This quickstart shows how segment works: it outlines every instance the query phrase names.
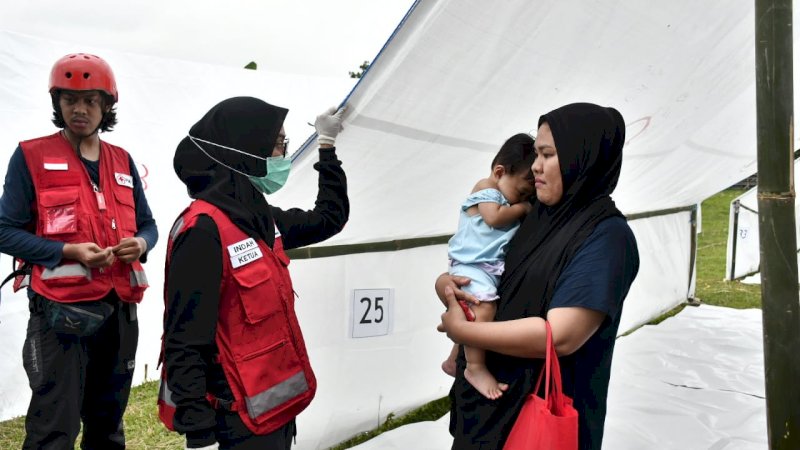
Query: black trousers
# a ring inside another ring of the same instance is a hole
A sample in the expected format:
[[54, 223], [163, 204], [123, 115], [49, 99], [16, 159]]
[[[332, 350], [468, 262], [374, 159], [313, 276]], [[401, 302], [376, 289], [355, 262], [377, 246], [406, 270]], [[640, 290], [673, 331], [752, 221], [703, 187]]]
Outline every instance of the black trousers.
[[238, 413], [218, 408], [216, 415], [217, 427], [215, 431], [220, 450], [290, 450], [293, 438], [296, 434], [296, 428], [294, 419], [282, 427], [266, 435], [254, 435], [244, 424], [239, 417]]
[[72, 450], [83, 421], [81, 448], [85, 450], [101, 449], [106, 450], [125, 449], [125, 441], [122, 417], [128, 401], [135, 364], [135, 356], [138, 338], [138, 322], [136, 318], [136, 306], [121, 302], [113, 291], [103, 300], [114, 306], [114, 312], [93, 335], [83, 337], [54, 331], [47, 320], [41, 303], [47, 301], [37, 296], [30, 303], [30, 316], [23, 351], [23, 364], [28, 377], [32, 395], [25, 423], [26, 433], [23, 449], [52, 450]]

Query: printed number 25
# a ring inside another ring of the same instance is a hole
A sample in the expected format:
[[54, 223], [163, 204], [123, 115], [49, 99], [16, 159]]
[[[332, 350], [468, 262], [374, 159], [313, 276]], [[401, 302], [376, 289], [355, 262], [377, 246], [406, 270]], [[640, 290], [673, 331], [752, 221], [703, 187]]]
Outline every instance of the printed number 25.
[[[367, 318], [368, 315], [372, 306], [372, 301], [369, 297], [365, 297], [360, 300], [360, 303], [367, 303], [364, 313], [360, 321], [361, 324], [366, 324], [373, 323], [373, 320]], [[384, 317], [383, 310], [383, 306], [380, 304], [384, 297], [376, 297], [375, 300], [374, 309], [380, 313], [379, 317], [374, 319], [374, 323], [381, 323]]]

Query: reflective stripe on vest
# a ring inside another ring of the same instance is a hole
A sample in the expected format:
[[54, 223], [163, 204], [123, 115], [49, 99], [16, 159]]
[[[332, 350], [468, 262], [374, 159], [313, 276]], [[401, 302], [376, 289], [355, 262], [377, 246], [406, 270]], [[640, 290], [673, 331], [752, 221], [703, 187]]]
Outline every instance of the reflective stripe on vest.
[[141, 286], [148, 286], [148, 283], [146, 275], [144, 271], [139, 271], [132, 269], [130, 275], [130, 283], [132, 287]]
[[174, 408], [176, 407], [176, 404], [172, 401], [171, 396], [172, 398], [172, 393], [167, 384], [165, 380], [160, 379], [159, 388], [159, 398], [167, 405]]
[[253, 396], [245, 398], [247, 408], [249, 416], [254, 419], [293, 398], [307, 391], [308, 387], [304, 373], [301, 369], [299, 372], [280, 383]]
[[42, 273], [41, 278], [47, 280], [70, 277], [82, 276], [90, 280], [92, 279], [91, 270], [81, 264], [61, 264], [52, 269], [45, 268]]
[[174, 241], [183, 229], [184, 225], [184, 221], [183, 217], [179, 217], [173, 226], [170, 232], [170, 241]]

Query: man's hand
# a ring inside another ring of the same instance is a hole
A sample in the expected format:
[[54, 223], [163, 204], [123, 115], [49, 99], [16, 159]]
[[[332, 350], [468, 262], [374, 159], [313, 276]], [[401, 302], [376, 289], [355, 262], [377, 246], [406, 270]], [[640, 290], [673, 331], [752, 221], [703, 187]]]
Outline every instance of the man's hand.
[[64, 245], [62, 252], [63, 258], [77, 261], [90, 268], [102, 268], [111, 266], [116, 258], [111, 247], [103, 249], [94, 243], [88, 242], [75, 244], [68, 243]]
[[125, 263], [131, 263], [139, 259], [147, 250], [147, 245], [145, 240], [140, 237], [128, 237], [120, 240], [118, 244], [112, 248], [114, 255]]

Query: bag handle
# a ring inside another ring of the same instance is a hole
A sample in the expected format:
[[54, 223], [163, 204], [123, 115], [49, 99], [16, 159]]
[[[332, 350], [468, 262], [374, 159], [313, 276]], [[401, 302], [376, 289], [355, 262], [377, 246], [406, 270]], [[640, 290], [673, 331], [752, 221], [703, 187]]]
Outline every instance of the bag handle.
[[544, 399], [547, 403], [551, 389], [555, 399], [562, 398], [562, 388], [560, 366], [553, 341], [551, 327], [549, 322], [545, 320], [546, 330], [546, 342], [545, 363], [540, 372], [534, 391], [535, 394], [538, 394], [540, 388], [543, 374], [545, 377], [545, 392]]

